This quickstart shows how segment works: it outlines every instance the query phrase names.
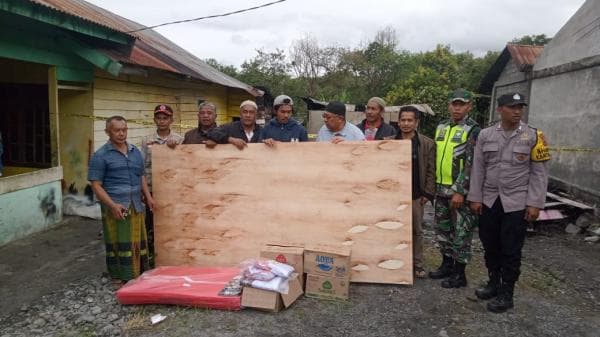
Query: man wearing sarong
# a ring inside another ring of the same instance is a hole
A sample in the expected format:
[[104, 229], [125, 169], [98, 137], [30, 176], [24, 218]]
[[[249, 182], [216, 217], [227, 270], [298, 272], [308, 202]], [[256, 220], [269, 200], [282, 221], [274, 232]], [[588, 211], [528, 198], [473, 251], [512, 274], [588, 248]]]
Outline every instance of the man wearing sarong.
[[88, 179], [91, 183], [93, 191], [101, 203], [103, 228], [106, 251], [106, 260], [108, 272], [116, 286], [135, 278], [149, 268], [147, 234], [145, 227], [145, 209], [142, 198], [151, 210], [154, 202], [148, 188], [144, 172], [144, 162], [141, 152], [134, 145], [127, 142], [127, 122], [122, 116], [114, 116], [107, 119], [105, 131], [109, 138], [108, 142], [95, 152], [90, 161]]

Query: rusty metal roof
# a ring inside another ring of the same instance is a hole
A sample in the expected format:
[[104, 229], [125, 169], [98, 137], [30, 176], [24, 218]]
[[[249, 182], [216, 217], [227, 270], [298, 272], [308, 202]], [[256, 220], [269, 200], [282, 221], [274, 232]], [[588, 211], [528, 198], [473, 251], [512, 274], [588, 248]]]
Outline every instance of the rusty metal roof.
[[520, 72], [531, 71], [537, 59], [541, 54], [544, 47], [542, 46], [523, 45], [508, 43], [495, 62], [484, 76], [480, 83], [478, 90], [480, 94], [490, 94], [493, 88], [494, 83], [497, 81], [508, 62], [513, 59], [517, 66]]
[[542, 52], [544, 48], [543, 46], [522, 45], [509, 43], [506, 47], [512, 58], [519, 67], [528, 66], [534, 66], [535, 62]]
[[119, 62], [138, 66], [155, 68], [185, 75], [205, 81], [229, 87], [242, 89], [255, 96], [260, 96], [264, 93], [259, 90], [225, 74], [215, 69], [155, 31], [151, 29], [135, 32], [131, 32], [146, 27], [140, 24], [122, 17], [109, 11], [82, 0], [28, 0], [32, 2], [69, 15], [75, 16], [95, 24], [135, 37], [131, 50], [99, 48], [110, 57]]
[[142, 26], [119, 16], [113, 13], [93, 5], [87, 2], [78, 0], [29, 0], [32, 2], [52, 9], [59, 12], [80, 18], [84, 20], [110, 29], [124, 33], [132, 30], [125, 22], [137, 25], [141, 28], [144, 26]]

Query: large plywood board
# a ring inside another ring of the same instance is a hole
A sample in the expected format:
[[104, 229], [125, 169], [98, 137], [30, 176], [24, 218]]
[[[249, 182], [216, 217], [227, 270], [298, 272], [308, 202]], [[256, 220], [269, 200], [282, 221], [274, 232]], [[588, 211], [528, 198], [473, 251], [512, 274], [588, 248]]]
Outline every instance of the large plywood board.
[[230, 145], [220, 145], [210, 150], [201, 145], [182, 145], [172, 149], [163, 146], [153, 149], [153, 188], [155, 196], [155, 239], [158, 265], [233, 266], [248, 258], [257, 257], [262, 245], [268, 242], [290, 242], [306, 244], [343, 244], [352, 247], [352, 281], [397, 284], [412, 284], [411, 153], [410, 141], [389, 141], [374, 142], [314, 143], [279, 143], [274, 149], [262, 144], [250, 144], [243, 152]]

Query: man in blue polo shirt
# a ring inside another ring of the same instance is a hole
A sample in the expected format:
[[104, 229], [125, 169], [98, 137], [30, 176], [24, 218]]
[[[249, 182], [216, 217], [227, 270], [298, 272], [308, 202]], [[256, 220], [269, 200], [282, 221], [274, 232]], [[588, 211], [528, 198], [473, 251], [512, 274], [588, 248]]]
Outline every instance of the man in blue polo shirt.
[[117, 287], [124, 281], [132, 280], [149, 268], [147, 233], [145, 227], [145, 209], [142, 199], [143, 195], [146, 205], [152, 210], [154, 202], [148, 188], [144, 172], [144, 162], [141, 152], [133, 145], [127, 142], [127, 122], [122, 116], [114, 116], [107, 119], [105, 131], [109, 138], [108, 142], [95, 152], [90, 161], [88, 179], [91, 183], [93, 191], [102, 204], [102, 217], [106, 254], [107, 269]]
[[328, 104], [324, 113], [323, 114], [324, 124], [319, 131], [317, 137], [317, 141], [328, 141], [334, 143], [338, 143], [344, 141], [356, 141], [365, 140], [365, 136], [360, 129], [351, 123], [347, 122], [345, 117], [346, 113], [346, 107], [344, 103], [332, 101]]

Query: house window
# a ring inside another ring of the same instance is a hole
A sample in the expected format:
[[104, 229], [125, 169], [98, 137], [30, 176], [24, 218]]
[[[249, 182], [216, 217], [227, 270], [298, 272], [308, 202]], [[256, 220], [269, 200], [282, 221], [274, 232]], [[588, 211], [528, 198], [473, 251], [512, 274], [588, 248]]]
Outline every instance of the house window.
[[3, 161], [5, 166], [28, 167], [44, 168], [51, 167], [51, 152], [48, 95], [48, 89], [47, 85], [27, 84], [12, 84], [0, 83], [0, 101], [3, 106], [0, 110], [0, 130], [2, 134], [4, 150]]

